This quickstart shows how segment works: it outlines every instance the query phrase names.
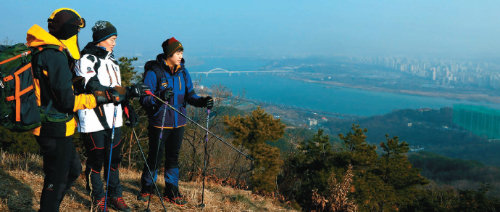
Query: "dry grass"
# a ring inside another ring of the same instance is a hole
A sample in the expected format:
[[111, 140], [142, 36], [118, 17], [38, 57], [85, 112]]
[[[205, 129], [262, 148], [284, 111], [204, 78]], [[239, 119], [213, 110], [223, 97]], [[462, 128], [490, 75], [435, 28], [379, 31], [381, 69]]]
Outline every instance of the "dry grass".
[[354, 186], [352, 185], [353, 177], [353, 166], [349, 164], [348, 169], [343, 177], [342, 182], [337, 182], [336, 178], [334, 173], [331, 174], [329, 181], [328, 195], [322, 196], [321, 194], [317, 193], [317, 189], [313, 191], [312, 198], [313, 202], [313, 206], [319, 211], [330, 212], [339, 212], [337, 211], [353, 212], [358, 211], [358, 208], [354, 201], [348, 198], [348, 194], [354, 191]]
[[[39, 208], [39, 203], [43, 182], [43, 175], [41, 157], [33, 154], [23, 155], [12, 155], [0, 150], [0, 211], [37, 211]], [[180, 182], [181, 191], [188, 199], [189, 203], [183, 207], [179, 207], [165, 202], [168, 211], [291, 211], [282, 206], [274, 200], [253, 194], [249, 191], [230, 188], [207, 182], [205, 191], [204, 208], [197, 207], [201, 202], [201, 182]], [[121, 180], [124, 191], [124, 199], [134, 211], [141, 211], [145, 209], [148, 204], [136, 200], [136, 195], [140, 189], [139, 185], [140, 173], [133, 170], [121, 169]], [[90, 199], [85, 189], [83, 174], [76, 182], [63, 201], [61, 205], [61, 211], [89, 211]], [[151, 211], [164, 211], [160, 202], [156, 195], [152, 198]], [[159, 182], [160, 192], [164, 185], [163, 182]]]

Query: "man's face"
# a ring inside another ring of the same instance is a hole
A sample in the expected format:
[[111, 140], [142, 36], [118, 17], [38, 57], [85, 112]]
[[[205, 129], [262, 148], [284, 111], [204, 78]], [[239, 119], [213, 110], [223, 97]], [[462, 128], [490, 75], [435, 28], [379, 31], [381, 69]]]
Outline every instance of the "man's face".
[[116, 40], [117, 36], [115, 35], [114, 35], [110, 37], [105, 40], [100, 42], [98, 45], [99, 46], [104, 47], [108, 52], [112, 52], [116, 44]]
[[180, 65], [181, 61], [183, 57], [183, 51], [176, 51], [172, 56], [168, 58], [168, 61], [170, 65]]

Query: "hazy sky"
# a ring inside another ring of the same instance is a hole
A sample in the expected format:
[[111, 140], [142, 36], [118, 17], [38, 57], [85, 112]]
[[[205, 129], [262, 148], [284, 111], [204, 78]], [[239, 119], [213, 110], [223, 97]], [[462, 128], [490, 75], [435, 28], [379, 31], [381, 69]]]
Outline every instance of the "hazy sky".
[[109, 20], [118, 28], [118, 44], [115, 50], [120, 56], [151, 55], [161, 51], [161, 42], [173, 35], [185, 45], [185, 55], [215, 57], [239, 56], [248, 57], [298, 57], [315, 55], [324, 56], [340, 55], [355, 56], [379, 56], [394, 55], [399, 56], [480, 57], [500, 57], [500, 1], [424, 0], [331, 0], [320, 1], [272, 0], [182, 1], [96, 0], [74, 1], [2, 0], [2, 11], [0, 15], [0, 38], [21, 42], [25, 41], [25, 33], [31, 25], [38, 24], [46, 29], [46, 20], [52, 11], [61, 7], [69, 7], [77, 10], [87, 21], [88, 26], [81, 31], [80, 44], [85, 45], [91, 38], [91, 28], [97, 20]]

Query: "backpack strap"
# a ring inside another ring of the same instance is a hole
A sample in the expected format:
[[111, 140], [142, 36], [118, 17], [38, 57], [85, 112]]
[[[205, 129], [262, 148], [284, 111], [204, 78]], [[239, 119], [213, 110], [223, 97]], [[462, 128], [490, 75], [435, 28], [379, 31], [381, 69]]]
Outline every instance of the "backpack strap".
[[67, 55], [65, 51], [64, 50], [63, 52], [64, 48], [65, 47], [54, 45], [44, 45], [36, 47], [31, 47], [31, 51], [33, 55], [37, 54], [41, 52], [46, 49], [54, 49], [64, 53], [66, 57]]
[[150, 61], [146, 63], [145, 69], [149, 69], [150, 70], [145, 70], [144, 77], [143, 77], [144, 79], [147, 73], [148, 72], [153, 71], [155, 75], [156, 79], [156, 91], [158, 91], [161, 86], [161, 80], [163, 77], [167, 77], [165, 75], [165, 71], [160, 68], [156, 63], [156, 61]]
[[157, 87], [156, 85], [157, 91], [158, 91], [162, 85], [161, 80], [164, 76], [166, 79], [165, 71], [158, 68], [157, 68], [153, 69], [153, 70], [157, 78]]
[[95, 113], [99, 121], [105, 130], [106, 129], [111, 129], [107, 121], [105, 111], [103, 106], [101, 105], [99, 106], [94, 108], [93, 110]]

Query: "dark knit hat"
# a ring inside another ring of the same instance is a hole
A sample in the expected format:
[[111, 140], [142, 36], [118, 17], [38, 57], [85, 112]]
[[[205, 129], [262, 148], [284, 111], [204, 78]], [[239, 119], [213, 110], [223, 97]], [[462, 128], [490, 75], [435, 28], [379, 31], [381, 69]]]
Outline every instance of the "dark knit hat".
[[65, 40], [77, 34], [78, 34], [80, 28], [85, 28], [85, 20], [75, 11], [71, 9], [67, 8], [62, 8], [53, 12], [49, 18], [48, 23], [49, 33], [55, 37], [61, 40]]
[[173, 37], [171, 37], [162, 43], [162, 46], [164, 54], [168, 57], [172, 56], [176, 51], [183, 51], [183, 47], [181, 43]]
[[100, 20], [101, 21], [97, 21], [93, 27], [92, 26], [93, 36], [92, 34], [94, 44], [95, 43], [98, 43], [105, 40], [114, 35], [117, 35], [117, 31], [115, 27], [109, 22]]

